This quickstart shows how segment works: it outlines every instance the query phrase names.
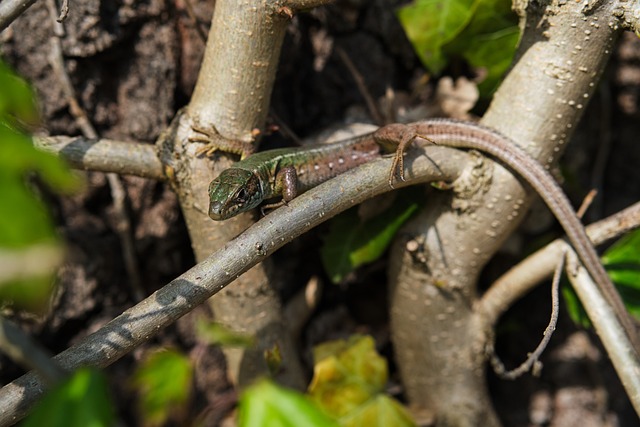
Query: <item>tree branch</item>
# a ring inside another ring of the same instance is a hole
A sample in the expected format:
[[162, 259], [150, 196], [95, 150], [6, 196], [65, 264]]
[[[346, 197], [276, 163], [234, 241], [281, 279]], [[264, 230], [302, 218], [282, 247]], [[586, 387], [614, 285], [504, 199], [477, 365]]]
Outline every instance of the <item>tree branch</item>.
[[282, 8], [288, 8], [295, 12], [305, 11], [317, 7], [330, 4], [335, 2], [335, 0], [282, 0], [275, 3], [280, 3]]
[[28, 369], [32, 369], [40, 375], [45, 382], [50, 386], [61, 380], [66, 376], [66, 372], [59, 367], [54, 361], [50, 359], [50, 354], [46, 351], [34, 340], [28, 335], [24, 333], [12, 322], [0, 315], [0, 349], [12, 359]]
[[[155, 335], [159, 330], [175, 321], [218, 292], [253, 266], [260, 262], [291, 240], [335, 215], [373, 196], [390, 190], [388, 183], [388, 174], [392, 159], [385, 158], [359, 167], [313, 189], [291, 201], [288, 205], [274, 211], [216, 252], [135, 306], [131, 308], [76, 345], [57, 355], [55, 359], [64, 370], [72, 370], [82, 366], [106, 367]], [[437, 180], [454, 181], [462, 164], [473, 157], [466, 153], [442, 147], [430, 147], [425, 149], [411, 150], [405, 159], [407, 182], [398, 182], [397, 187]], [[43, 393], [44, 385], [32, 371], [0, 389], [0, 426], [7, 426], [18, 421]], [[423, 155], [426, 150], [428, 157]]]
[[[222, 171], [232, 164], [231, 158], [217, 155], [215, 162], [195, 156], [194, 149], [184, 142], [191, 136], [191, 127], [195, 120], [199, 127], [214, 127], [222, 137], [247, 144], [255, 144], [263, 129], [268, 111], [282, 44], [292, 13], [275, 0], [253, 0], [242, 2], [231, 0], [217, 0], [200, 73], [190, 102], [176, 132], [177, 144], [172, 151], [181, 156], [182, 162], [176, 169], [177, 185], [180, 202], [191, 238], [196, 260], [202, 260], [253, 223], [253, 215], [238, 215], [222, 224], [213, 222], [203, 212], [208, 204], [208, 184]], [[281, 302], [271, 283], [265, 266], [259, 265], [241, 278], [233, 291], [223, 292], [210, 302], [217, 321], [235, 330], [257, 335], [260, 339], [255, 349], [225, 349], [229, 377], [233, 383], [240, 386], [251, 383], [257, 377], [267, 372], [263, 352], [277, 345], [289, 369], [280, 371], [275, 379], [281, 383], [300, 388], [306, 385], [297, 349], [283, 319]]]
[[59, 136], [55, 137], [37, 136], [33, 138], [35, 147], [57, 155], [63, 158], [74, 168], [88, 170], [140, 176], [140, 177], [161, 180], [166, 180], [162, 164], [157, 156], [155, 146], [151, 144], [118, 141], [106, 139], [89, 139], [82, 137], [75, 137]]
[[[482, 352], [485, 329], [480, 328], [472, 308], [476, 301], [478, 276], [482, 268], [521, 221], [534, 195], [524, 187], [519, 179], [500, 166], [496, 166], [487, 190], [479, 200], [454, 200], [460, 207], [458, 215], [451, 215], [451, 200], [431, 205], [402, 229], [401, 236], [424, 242], [425, 262], [419, 264], [400, 242], [393, 246], [390, 259], [391, 315], [391, 334], [402, 379], [408, 399], [413, 405], [436, 413], [443, 424], [498, 426], [499, 421], [493, 411], [484, 373], [486, 366]], [[546, 166], [553, 167], [569, 141], [602, 73], [620, 30], [611, 14], [616, 2], [589, 2], [591, 9], [585, 14], [583, 2], [517, 0], [514, 5], [520, 15], [523, 34], [516, 56], [516, 62], [496, 93], [482, 123], [510, 137]]]
[[3, 31], [14, 20], [31, 6], [37, 0], [4, 0], [0, 2], [0, 31]]

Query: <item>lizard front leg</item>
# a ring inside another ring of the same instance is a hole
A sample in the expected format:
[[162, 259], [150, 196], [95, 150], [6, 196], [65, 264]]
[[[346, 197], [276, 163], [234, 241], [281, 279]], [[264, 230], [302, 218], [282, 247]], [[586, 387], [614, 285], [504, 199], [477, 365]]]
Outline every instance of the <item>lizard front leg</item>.
[[298, 194], [298, 181], [296, 169], [292, 166], [286, 166], [279, 170], [276, 174], [274, 181], [274, 194], [282, 196], [282, 200], [278, 202], [266, 205], [262, 207], [263, 213], [265, 209], [274, 209], [287, 204], [287, 203], [295, 198]]

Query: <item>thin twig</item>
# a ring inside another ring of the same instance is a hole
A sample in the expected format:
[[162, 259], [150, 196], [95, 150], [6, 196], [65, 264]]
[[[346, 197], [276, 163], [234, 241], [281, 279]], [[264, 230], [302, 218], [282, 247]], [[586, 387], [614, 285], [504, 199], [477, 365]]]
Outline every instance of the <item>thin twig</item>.
[[555, 270], [551, 287], [552, 309], [549, 322], [543, 334], [543, 338], [535, 349], [520, 366], [507, 372], [503, 363], [495, 352], [492, 345], [490, 349], [490, 362], [496, 374], [501, 378], [513, 380], [519, 377], [533, 368], [534, 375], [538, 374], [541, 368], [541, 363], [538, 361], [542, 353], [546, 348], [556, 328], [559, 311], [559, 286], [562, 270], [565, 264], [566, 252], [562, 257]]
[[49, 386], [61, 381], [65, 376], [65, 372], [51, 357], [51, 355], [29, 336], [20, 329], [12, 322], [0, 315], [0, 350], [25, 368], [35, 370]]
[[159, 180], [167, 180], [163, 166], [157, 155], [155, 146], [151, 144], [135, 142], [128, 142], [105, 139], [99, 139], [95, 140], [82, 137], [57, 136], [53, 137], [45, 136], [35, 136], [32, 141], [37, 148], [60, 156], [73, 168], [87, 170], [103, 172], [111, 172], [121, 175], [130, 175]]
[[592, 189], [584, 198], [582, 203], [579, 208], [576, 212], [577, 217], [581, 219], [583, 218], [586, 212], [592, 204], [594, 200], [598, 193], [596, 189]]
[[55, 20], [59, 23], [62, 23], [66, 18], [68, 16], [69, 10], [69, 0], [62, 0], [62, 3], [59, 17]]
[[386, 124], [383, 116], [377, 104], [371, 95], [367, 87], [361, 74], [344, 50], [337, 46], [336, 51], [338, 55], [348, 69], [354, 79], [359, 91], [364, 99], [370, 114], [375, 123], [381, 126]]
[[[562, 254], [553, 275], [551, 295], [552, 301], [552, 309], [549, 323], [543, 334], [543, 338], [534, 352], [530, 354], [524, 362], [519, 367], [507, 372], [503, 363], [495, 352], [495, 349], [492, 344], [488, 350], [490, 363], [498, 376], [505, 379], [515, 379], [527, 372], [535, 365], [534, 372], [534, 376], [541, 369], [541, 365], [538, 360], [550, 340], [552, 335], [556, 328], [559, 309], [559, 284], [562, 270], [565, 264], [566, 256], [566, 249]], [[576, 214], [581, 219], [595, 198], [597, 191], [591, 190], [585, 197]]]
[[[144, 293], [133, 241], [131, 229], [131, 223], [126, 211], [126, 192], [119, 176], [109, 172], [106, 176], [110, 186], [116, 220], [115, 228], [119, 238], [123, 252], [123, 258], [133, 296], [137, 302], [144, 298]], [[51, 51], [49, 57], [50, 62], [61, 83], [62, 88], [68, 103], [70, 111], [85, 137], [90, 138], [98, 138], [97, 132], [91, 123], [86, 113], [77, 100], [73, 86], [65, 68], [60, 39], [54, 36], [51, 40]]]
[[0, 31], [2, 31], [12, 22], [32, 5], [37, 0], [2, 0], [0, 3]]
[[301, 140], [295, 133], [279, 116], [274, 110], [273, 108], [270, 108], [269, 113], [272, 119], [278, 127], [281, 133], [282, 134], [292, 140], [296, 145], [301, 146], [302, 144]]
[[57, 7], [56, 0], [46, 0], [45, 4], [48, 10], [48, 14], [51, 19], [52, 26], [54, 35], [58, 37], [65, 37], [65, 32], [64, 25], [59, 21], [55, 17], [57, 11]]
[[[541, 282], [551, 276], [555, 263], [568, 245], [563, 239], [557, 239], [529, 256], [504, 274], [497, 280], [493, 284], [476, 304], [476, 310], [488, 325], [494, 326], [501, 315], [517, 300], [525, 295]], [[596, 245], [620, 236], [629, 231], [640, 227], [640, 202], [639, 202], [605, 219], [589, 225], [586, 229], [591, 240]]]
[[201, 40], [206, 43], [207, 37], [205, 30], [201, 26], [194, 11], [193, 6], [190, 0], [184, 0], [185, 8], [190, 19], [191, 19], [194, 26]]

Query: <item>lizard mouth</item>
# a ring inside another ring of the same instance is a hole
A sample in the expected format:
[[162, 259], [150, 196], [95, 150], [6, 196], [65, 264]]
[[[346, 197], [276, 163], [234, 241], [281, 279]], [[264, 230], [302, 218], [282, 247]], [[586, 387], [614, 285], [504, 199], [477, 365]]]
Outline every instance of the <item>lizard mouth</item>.
[[210, 202], [208, 214], [211, 219], [217, 221], [226, 219], [225, 215], [223, 213], [223, 204], [219, 201], [214, 201]]

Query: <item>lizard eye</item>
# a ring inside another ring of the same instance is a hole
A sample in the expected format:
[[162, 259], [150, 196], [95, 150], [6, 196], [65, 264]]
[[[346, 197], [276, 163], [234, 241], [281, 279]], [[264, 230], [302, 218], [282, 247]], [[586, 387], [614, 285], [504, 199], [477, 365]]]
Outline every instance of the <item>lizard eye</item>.
[[245, 189], [243, 188], [242, 188], [237, 192], [236, 196], [236, 200], [242, 203], [246, 202], [247, 198], [247, 193]]

